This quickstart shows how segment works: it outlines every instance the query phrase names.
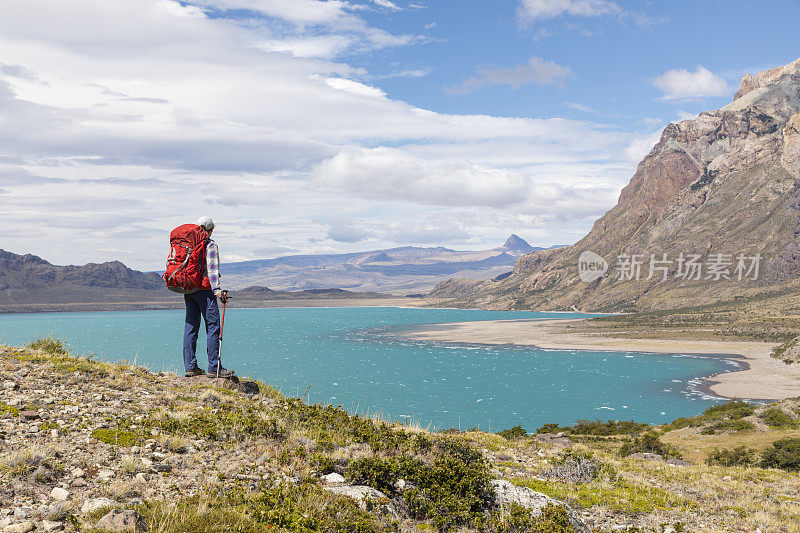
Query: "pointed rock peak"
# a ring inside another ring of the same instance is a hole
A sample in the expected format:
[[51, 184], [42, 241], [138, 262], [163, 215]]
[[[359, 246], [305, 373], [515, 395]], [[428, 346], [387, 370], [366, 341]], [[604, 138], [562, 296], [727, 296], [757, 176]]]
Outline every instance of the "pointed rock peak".
[[749, 74], [745, 74], [741, 81], [740, 87], [734, 97], [735, 100], [743, 96], [756, 89], [776, 83], [785, 75], [800, 76], [800, 58], [789, 64], [764, 71], [753, 75]]
[[501, 249], [513, 252], [524, 253], [528, 253], [535, 250], [529, 243], [515, 234], [512, 234], [501, 248]]

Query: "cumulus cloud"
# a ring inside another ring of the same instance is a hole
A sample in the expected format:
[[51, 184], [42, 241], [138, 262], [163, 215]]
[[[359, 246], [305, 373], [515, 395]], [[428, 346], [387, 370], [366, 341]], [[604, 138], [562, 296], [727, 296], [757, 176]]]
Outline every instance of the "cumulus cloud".
[[698, 66], [694, 72], [684, 69], [675, 69], [667, 71], [654, 80], [654, 85], [662, 90], [664, 99], [673, 99], [727, 96], [731, 90], [724, 79], [702, 66]]
[[627, 146], [623, 152], [624, 156], [629, 162], [637, 164], [649, 153], [660, 139], [661, 137], [661, 129], [645, 136], [635, 139]]
[[[137, 268], [154, 269], [162, 265], [167, 230], [208, 213], [216, 219], [223, 257], [255, 258], [274, 241], [304, 253], [331, 252], [358, 241], [313, 214], [346, 215], [356, 230], [378, 228], [383, 221], [413, 228], [434, 211], [454, 218], [466, 234], [478, 235], [505, 232], [506, 224], [545, 228], [556, 216], [602, 212], [614, 202], [605, 195], [583, 194], [594, 186], [611, 191], [628, 179], [631, 170], [621, 154], [630, 137], [617, 129], [586, 121], [444, 114], [389, 98], [368, 74], [345, 63], [269, 51], [263, 43], [282, 39], [287, 24], [295, 38], [312, 39], [319, 35], [343, 35], [358, 42], [377, 42], [388, 35], [360, 20], [354, 3], [310, 0], [228, 0], [182, 3], [166, 0], [74, 0], [69, 3], [27, 0], [5, 10], [0, 21], [0, 186], [4, 192], [0, 223], [6, 230], [3, 247], [14, 251], [38, 253], [60, 264], [119, 259]], [[248, 9], [265, 17], [250, 25], [224, 17], [224, 9]], [[374, 230], [384, 246], [401, 244], [402, 233]], [[326, 235], [340, 239], [309, 244], [308, 237]], [[55, 226], [52, 216], [64, 217], [70, 229]], [[500, 209], [514, 220], [495, 216]]]
[[331, 189], [369, 199], [390, 200], [404, 200], [433, 205], [477, 205], [499, 207], [517, 203], [523, 200], [527, 194], [527, 184], [520, 174], [507, 170], [486, 168], [456, 160], [426, 160], [392, 148], [381, 147], [373, 149], [361, 148], [350, 148], [323, 162], [315, 169], [313, 174], [318, 182]]
[[563, 85], [565, 79], [571, 75], [571, 69], [551, 61], [534, 57], [526, 64], [508, 68], [487, 68], [479, 69], [476, 75], [469, 78], [459, 85], [449, 88], [448, 92], [455, 94], [463, 94], [475, 91], [485, 86], [507, 85], [515, 89], [527, 84], [546, 85]]
[[344, 217], [335, 217], [328, 222], [327, 227], [326, 238], [337, 242], [348, 243], [354, 243], [366, 240], [375, 235], [372, 231], [359, 226], [354, 220]]
[[518, 9], [518, 16], [524, 21], [553, 18], [562, 15], [568, 15], [586, 17], [593, 17], [603, 15], [620, 13], [622, 10], [618, 4], [609, 0], [522, 0]]

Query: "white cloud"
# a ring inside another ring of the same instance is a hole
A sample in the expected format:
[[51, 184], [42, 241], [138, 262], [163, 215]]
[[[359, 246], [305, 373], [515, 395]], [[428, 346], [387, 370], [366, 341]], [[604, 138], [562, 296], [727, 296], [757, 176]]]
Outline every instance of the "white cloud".
[[553, 18], [562, 15], [568, 15], [586, 17], [593, 17], [603, 15], [620, 13], [622, 11], [619, 5], [612, 1], [606, 0], [522, 0], [518, 9], [518, 16], [524, 21]]
[[327, 227], [326, 239], [344, 243], [354, 243], [366, 240], [374, 236], [374, 232], [365, 228], [361, 227], [352, 219], [344, 217], [335, 217], [328, 222]]
[[624, 156], [630, 163], [637, 164], [649, 153], [660, 139], [662, 132], [660, 130], [636, 139], [635, 139], [627, 146], [623, 152]]
[[571, 69], [553, 62], [536, 57], [532, 57], [528, 63], [510, 68], [487, 68], [479, 69], [476, 75], [447, 90], [454, 94], [462, 94], [472, 92], [486, 86], [507, 85], [515, 89], [527, 84], [546, 85], [563, 85], [565, 79], [571, 75]]
[[730, 88], [724, 79], [702, 66], [698, 66], [694, 73], [684, 69], [671, 69], [655, 79], [653, 83], [664, 92], [663, 99], [672, 99], [725, 96], [730, 93]]
[[456, 160], [429, 161], [392, 148], [381, 147], [373, 149], [361, 148], [351, 148], [343, 150], [334, 157], [323, 162], [312, 173], [318, 182], [331, 189], [364, 198], [382, 200], [404, 200], [433, 205], [475, 205], [499, 207], [517, 203], [523, 200], [527, 194], [527, 185], [523, 177], [517, 173], [507, 170], [486, 168]]
[[394, 11], [399, 11], [402, 9], [390, 0], [372, 0], [372, 2], [381, 7]]
[[[435, 213], [458, 219], [450, 235], [503, 235], [509, 225], [527, 224], [558, 235], [575, 229], [560, 230], [552, 221], [564, 216], [588, 226], [587, 213], [601, 213], [613, 203], [613, 192], [631, 175], [622, 154], [629, 136], [617, 129], [586, 121], [444, 114], [389, 98], [367, 73], [342, 63], [265, 50], [264, 43], [284, 40], [286, 23], [292, 26], [291, 38], [310, 41], [322, 35], [354, 39], [347, 49], [373, 45], [392, 36], [359, 20], [351, 4], [335, 2], [244, 0], [184, 5], [166, 0], [74, 0], [68, 3], [28, 0], [4, 8], [0, 25], [0, 187], [4, 192], [0, 223], [6, 230], [2, 247], [17, 252], [33, 252], [61, 264], [119, 259], [137, 268], [154, 269], [162, 265], [165, 234], [170, 228], [208, 213], [218, 221], [217, 237], [224, 257], [254, 258], [272, 242], [306, 253], [347, 249], [334, 242], [308, 243], [309, 236], [325, 237], [329, 217], [342, 216], [359, 221], [354, 227], [417, 226]], [[246, 7], [282, 20], [252, 24], [207, 16], [196, 8]], [[382, 246], [402, 245], [400, 232], [375, 231]], [[320, 57], [336, 55], [337, 47], [322, 51], [305, 55]], [[65, 221], [63, 228], [52, 224], [53, 216]], [[303, 30], [303, 25], [323, 26], [322, 30]]]

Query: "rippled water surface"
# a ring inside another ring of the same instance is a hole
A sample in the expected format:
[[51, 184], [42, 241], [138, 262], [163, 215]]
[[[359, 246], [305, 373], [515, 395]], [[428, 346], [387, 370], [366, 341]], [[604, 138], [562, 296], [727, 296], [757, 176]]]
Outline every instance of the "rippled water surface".
[[[686, 356], [608, 352], [542, 350], [530, 348], [476, 346], [410, 341], [391, 335], [392, 331], [417, 325], [482, 320], [583, 316], [545, 313], [439, 309], [357, 308], [227, 309], [222, 355], [224, 366], [274, 385], [288, 395], [303, 395], [307, 388], [310, 401], [340, 404], [351, 412], [378, 413], [394, 421], [407, 419], [436, 428], [477, 426], [494, 431], [520, 424], [530, 431], [550, 421], [568, 425], [579, 419], [609, 418], [659, 423], [698, 413], [716, 401], [697, 391], [698, 378], [730, 369], [733, 363], [721, 359]], [[140, 312], [31, 314], [0, 316], [0, 344], [21, 345], [40, 335], [55, 335], [65, 340], [76, 354], [94, 353], [107, 361], [134, 360], [154, 370], [182, 371], [181, 343], [184, 311], [150, 311]], [[197, 347], [201, 366], [206, 357], [203, 344]]]

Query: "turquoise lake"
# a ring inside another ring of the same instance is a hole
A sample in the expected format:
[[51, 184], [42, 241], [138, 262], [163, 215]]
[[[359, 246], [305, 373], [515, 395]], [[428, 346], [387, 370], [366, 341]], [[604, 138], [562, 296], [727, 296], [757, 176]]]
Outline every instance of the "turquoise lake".
[[[502, 346], [496, 347], [411, 341], [389, 334], [394, 330], [416, 325], [482, 320], [566, 317], [583, 315], [469, 310], [395, 308], [329, 308], [227, 309], [222, 355], [224, 366], [272, 385], [287, 395], [301, 396], [307, 392], [309, 401], [341, 405], [352, 413], [380, 414], [391, 420], [409, 420], [433, 429], [475, 427], [495, 431], [520, 424], [531, 432], [545, 423], [573, 424], [578, 419], [608, 418], [661, 423], [683, 416], [693, 416], [719, 400], [698, 392], [699, 378], [735, 368], [735, 363], [718, 358], [617, 352], [561, 351]], [[167, 370], [183, 373], [181, 349], [184, 311], [162, 311], [0, 315], [0, 344], [23, 345], [39, 335], [63, 338], [75, 355], [93, 354], [106, 361], [134, 360], [154, 371]], [[202, 329], [197, 359], [203, 367], [206, 360]]]

